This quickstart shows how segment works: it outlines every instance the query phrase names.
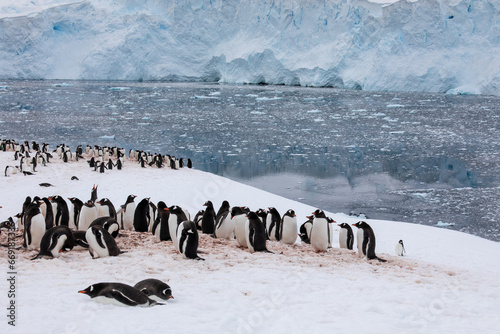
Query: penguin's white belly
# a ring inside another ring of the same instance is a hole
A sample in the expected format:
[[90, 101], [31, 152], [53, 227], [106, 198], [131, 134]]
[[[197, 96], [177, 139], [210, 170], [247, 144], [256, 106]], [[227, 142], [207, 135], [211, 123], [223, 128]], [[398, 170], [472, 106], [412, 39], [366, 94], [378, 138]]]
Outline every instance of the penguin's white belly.
[[315, 219], [312, 227], [310, 241], [315, 251], [326, 251], [329, 245], [328, 238], [329, 240], [328, 222], [324, 219]]
[[95, 207], [89, 208], [85, 206], [83, 206], [80, 213], [79, 224], [79, 230], [80, 230], [84, 231], [88, 229], [91, 223], [96, 219], [97, 219], [97, 211]]
[[126, 210], [125, 211], [123, 214], [123, 226], [124, 230], [134, 230], [133, 222], [134, 222], [135, 207], [135, 203], [134, 203], [126, 206]]
[[362, 257], [364, 256], [362, 248], [363, 241], [364, 235], [363, 229], [359, 228], [357, 232], [357, 241], [358, 255]]
[[221, 238], [230, 239], [234, 231], [235, 225], [235, 220], [230, 218], [230, 215], [227, 215], [223, 220], [220, 226], [215, 232], [217, 238]]
[[247, 220], [245, 216], [246, 215], [239, 215], [232, 218], [235, 220], [235, 225], [234, 230], [235, 236], [238, 243], [241, 247], [248, 247], [247, 240], [247, 234], [245, 230], [245, 223]]
[[396, 245], [395, 250], [397, 255], [399, 256], [403, 256], [404, 254], [404, 250], [403, 246], [399, 243], [397, 244]]
[[172, 214], [169, 218], [168, 223], [169, 231], [174, 247], [177, 251], [181, 251], [179, 249], [179, 241], [177, 231], [178, 233], [178, 228], [182, 223], [181, 224], [177, 224], [177, 216]]
[[347, 229], [343, 228], [341, 228], [339, 234], [339, 242], [340, 248], [347, 248]]
[[251, 253], [255, 252], [254, 248], [250, 239], [250, 224], [248, 219], [247, 219], [244, 224], [245, 234], [246, 241], [248, 249], [249, 249]]
[[56, 245], [51, 251], [52, 256], [55, 258], [59, 257], [60, 253], [60, 251], [64, 245], [65, 241], [67, 240], [67, 236], [66, 235], [62, 235], [57, 239], [57, 243]]
[[86, 233], [86, 239], [89, 246], [89, 250], [92, 254], [93, 258], [101, 257], [105, 257], [109, 256], [109, 251], [106, 246], [106, 244], [104, 240], [102, 240], [103, 245], [105, 245], [105, 248], [102, 248], [99, 244], [96, 239], [96, 236], [92, 233], [92, 229], [88, 229]]
[[297, 221], [295, 217], [284, 216], [286, 217], [283, 220], [282, 232], [281, 241], [287, 244], [294, 244], [296, 241], [298, 236]]
[[154, 233], [155, 240], [156, 242], [160, 242], [161, 241], [160, 238], [161, 222], [156, 226]]
[[28, 250], [36, 249], [40, 249], [40, 243], [43, 236], [46, 230], [46, 226], [44, 218], [42, 214], [41, 213], [32, 217], [30, 230], [31, 234], [31, 244], [27, 246]]

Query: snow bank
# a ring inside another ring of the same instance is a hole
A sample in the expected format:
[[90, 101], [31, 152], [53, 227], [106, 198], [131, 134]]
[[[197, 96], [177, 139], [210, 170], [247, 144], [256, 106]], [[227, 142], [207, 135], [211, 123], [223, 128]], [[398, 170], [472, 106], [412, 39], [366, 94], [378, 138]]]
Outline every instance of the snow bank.
[[473, 1], [465, 0], [374, 1], [358, 0], [336, 1], [214, 1], [189, 0], [180, 2], [91, 0], [87, 1], [56, 0], [34, 1], [12, 1], [2, 0], [0, 6], [0, 78], [134, 80], [200, 80], [233, 83], [258, 83], [321, 86], [374, 90], [445, 92], [452, 94], [500, 94], [500, 41], [497, 37], [500, 31], [498, 2], [492, 0]]
[[[315, 254], [309, 245], [299, 244], [289, 246], [276, 242], [268, 242], [268, 248], [276, 254], [252, 253], [238, 248], [235, 241], [221, 240], [201, 235], [200, 245], [205, 261], [187, 260], [177, 253], [170, 242], [155, 243], [150, 233], [122, 232], [126, 236], [117, 238], [119, 247], [128, 252], [119, 256], [93, 260], [86, 251], [72, 251], [54, 259], [28, 260], [38, 252], [18, 250], [16, 264], [17, 277], [16, 296], [17, 316], [16, 329], [9, 326], [5, 317], [0, 323], [3, 332], [14, 333], [62, 333], [105, 332], [128, 333], [147, 332], [278, 333], [364, 333], [368, 332], [439, 333], [495, 332], [499, 325], [497, 311], [500, 304], [499, 263], [500, 244], [462, 233], [431, 227], [394, 222], [367, 220], [377, 234], [377, 253], [389, 262], [381, 263], [359, 258], [355, 252], [338, 248], [338, 229], [334, 233], [334, 247], [324, 254]], [[47, 167], [39, 166], [36, 175], [0, 177], [0, 213], [2, 220], [19, 212], [26, 196], [45, 196], [59, 194], [65, 198], [73, 196], [88, 200], [93, 185], [98, 184], [98, 198], [107, 197], [117, 206], [124, 203], [129, 194], [150, 198], [154, 203], [163, 199], [168, 205], [179, 204], [194, 214], [208, 198], [218, 207], [224, 199], [235, 205], [247, 205], [251, 208], [274, 206], [282, 213], [291, 207], [295, 210], [301, 222], [314, 208], [214, 175], [196, 170], [143, 168], [129, 160], [121, 171], [115, 169], [102, 174], [93, 172], [84, 161], [63, 163], [55, 158]], [[77, 292], [93, 283], [108, 281], [132, 284], [149, 277], [163, 280], [172, 287], [174, 299], [161, 306], [150, 308], [132, 308], [99, 304]], [[407, 250], [407, 257], [394, 256], [394, 248], [399, 239], [403, 239]], [[12, 152], [0, 153], [0, 166], [15, 164]], [[329, 213], [338, 222], [354, 223], [357, 218]], [[9, 304], [7, 293], [2, 293], [0, 304], [5, 307]], [[5, 250], [1, 254], [4, 272], [8, 271]], [[3, 292], [8, 290], [5, 278], [0, 285]], [[55, 186], [47, 188], [38, 186], [44, 181]], [[5, 235], [2, 231], [1, 243], [5, 243]], [[79, 181], [70, 180], [74, 174]]]

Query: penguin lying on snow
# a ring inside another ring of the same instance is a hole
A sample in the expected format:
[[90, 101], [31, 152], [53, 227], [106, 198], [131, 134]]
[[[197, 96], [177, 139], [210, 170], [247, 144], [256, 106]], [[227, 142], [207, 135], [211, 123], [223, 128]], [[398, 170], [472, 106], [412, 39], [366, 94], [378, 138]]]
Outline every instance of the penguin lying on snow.
[[97, 283], [91, 285], [85, 289], [77, 292], [82, 293], [87, 295], [99, 302], [107, 304], [113, 304], [121, 306], [138, 306], [147, 307], [157, 305], [165, 305], [149, 298], [146, 294], [131, 286], [121, 283]]
[[160, 280], [150, 278], [152, 279], [146, 279], [141, 281], [137, 283], [134, 287], [151, 298], [155, 299], [159, 298], [163, 300], [174, 299], [172, 295], [172, 291], [169, 285], [165, 283]]

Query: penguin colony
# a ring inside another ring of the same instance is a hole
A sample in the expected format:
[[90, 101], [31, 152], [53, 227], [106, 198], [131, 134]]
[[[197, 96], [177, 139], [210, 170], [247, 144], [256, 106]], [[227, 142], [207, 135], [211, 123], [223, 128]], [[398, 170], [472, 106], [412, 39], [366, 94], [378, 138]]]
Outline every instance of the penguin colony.
[[[86, 248], [93, 259], [110, 256], [118, 256], [125, 252], [118, 248], [115, 238], [120, 237], [120, 229], [152, 234], [156, 242], [171, 241], [176, 251], [188, 259], [205, 260], [198, 255], [199, 232], [217, 238], [235, 240], [240, 248], [246, 248], [251, 252], [270, 252], [265, 243], [272, 241], [293, 245], [300, 241], [311, 246], [315, 252], [325, 252], [332, 247], [332, 228], [336, 222], [319, 209], [315, 211], [299, 226], [294, 210], [290, 209], [281, 216], [275, 207], [253, 211], [244, 206], [232, 206], [225, 200], [216, 213], [213, 203], [209, 199], [192, 220], [190, 213], [178, 205], [168, 205], [162, 200], [155, 205], [148, 197], [136, 202], [136, 196], [131, 194], [117, 210], [108, 198], [97, 199], [97, 185], [91, 189], [90, 199], [85, 201], [74, 197], [68, 198], [70, 205], [60, 196], [55, 195], [47, 198], [27, 197], [17, 217], [17, 227], [23, 237], [23, 249], [40, 251], [32, 260], [59, 257], [61, 253]], [[79, 292], [104, 301], [133, 306], [146, 306], [161, 305], [152, 296], [165, 300], [172, 298], [170, 287], [165, 283], [151, 278], [137, 283], [134, 287], [121, 283], [96, 283]], [[3, 139], [0, 143], [0, 151], [15, 151], [15, 160], [20, 160], [19, 166], [6, 166], [5, 177], [21, 172], [27, 175], [36, 172], [37, 166], [48, 164], [53, 156], [49, 152], [47, 143], [41, 147], [34, 142], [21, 144]], [[52, 152], [65, 162], [82, 159], [84, 152], [89, 158], [89, 166], [97, 171], [123, 168], [125, 153], [122, 149], [114, 148], [86, 147], [84, 151], [80, 145], [74, 154], [63, 144]], [[386, 261], [375, 254], [376, 241], [373, 229], [365, 222], [361, 221], [352, 225], [358, 228], [357, 239], [358, 254], [370, 260]], [[165, 167], [176, 169], [184, 167], [183, 159], [131, 150], [127, 159], [135, 160], [143, 167], [149, 166], [160, 168]], [[340, 226], [339, 241], [340, 248], [353, 249], [354, 235], [350, 225], [343, 222]], [[0, 225], [8, 228], [16, 223], [10, 218]], [[401, 240], [396, 251], [398, 255], [403, 256], [404, 248]], [[188, 159], [188, 168], [193, 166]]]

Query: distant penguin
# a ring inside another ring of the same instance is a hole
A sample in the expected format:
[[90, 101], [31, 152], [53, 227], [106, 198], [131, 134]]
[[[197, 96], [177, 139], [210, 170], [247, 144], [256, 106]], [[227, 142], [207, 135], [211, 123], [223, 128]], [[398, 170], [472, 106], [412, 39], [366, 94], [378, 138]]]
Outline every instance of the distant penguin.
[[148, 228], [150, 223], [151, 218], [150, 215], [150, 208], [149, 204], [150, 198], [144, 198], [144, 199], [140, 201], [135, 210], [134, 217], [134, 230], [137, 232], [148, 232]]
[[46, 225], [45, 220], [41, 212], [40, 207], [40, 202], [36, 202], [31, 204], [28, 208], [25, 216], [24, 237], [24, 241], [23, 246], [29, 250], [40, 249], [40, 243], [43, 236], [46, 230]]
[[80, 211], [78, 226], [79, 231], [80, 230], [87, 230], [92, 222], [96, 219], [97, 219], [97, 210], [93, 202], [92, 201], [88, 201], [83, 204], [83, 205]]
[[198, 232], [194, 222], [190, 221], [185, 221], [180, 223], [177, 229], [177, 240], [179, 251], [185, 257], [189, 259], [204, 260], [198, 256], [197, 252], [199, 240]]
[[117, 216], [119, 214], [118, 220], [121, 225], [122, 230], [133, 230], [134, 228], [134, 215], [136, 207], [135, 201], [134, 201], [136, 197], [135, 195], [129, 195], [125, 203], [119, 212], [117, 212]]
[[102, 227], [98, 225], [94, 225], [87, 230], [85, 237], [89, 246], [89, 252], [93, 259], [94, 258], [112, 256], [117, 256], [122, 253], [119, 249], [114, 239], [109, 232]]
[[162, 201], [159, 201], [157, 207], [158, 213], [153, 226], [152, 230], [152, 234], [154, 235], [157, 242], [163, 241], [167, 241], [171, 240], [170, 232], [168, 226], [168, 221], [170, 213], [166, 204]]
[[94, 203], [96, 202], [98, 198], [97, 191], [98, 185], [94, 185], [91, 191], [91, 196], [90, 200], [93, 204]]
[[247, 240], [247, 236], [245, 228], [245, 225], [247, 221], [246, 215], [250, 212], [242, 207], [233, 207], [231, 210], [231, 219], [234, 220], [235, 227], [234, 232], [237, 242], [240, 246], [245, 248], [248, 247]]
[[192, 162], [190, 158], [188, 158], [187, 167], [191, 169], [192, 167]]
[[133, 287], [122, 283], [109, 283], [99, 283], [93, 284], [83, 290], [78, 291], [78, 293], [86, 294], [98, 302], [105, 304], [114, 304], [120, 306], [136, 306], [147, 307], [157, 305], [164, 305], [150, 298], [144, 293]]
[[32, 260], [44, 257], [55, 258], [59, 257], [61, 251], [70, 251], [75, 245], [75, 241], [71, 230], [66, 226], [55, 226], [45, 232], [41, 240], [40, 245], [40, 251], [38, 255], [32, 259]]
[[340, 227], [339, 238], [339, 242], [340, 248], [346, 248], [350, 250], [353, 250], [354, 236], [352, 229], [350, 225], [346, 223], [342, 223], [337, 225]]
[[169, 285], [160, 280], [151, 278], [140, 281], [134, 287], [152, 299], [158, 300], [159, 299], [164, 300], [175, 299], [172, 295], [172, 290]]
[[216, 221], [215, 230], [214, 234], [216, 238], [230, 239], [234, 232], [234, 221], [235, 220], [231, 219], [230, 208], [228, 201], [224, 201], [221, 206], [216, 216]]
[[281, 221], [282, 219], [279, 213], [276, 208], [272, 207], [269, 207], [269, 212], [267, 216], [266, 217], [266, 227], [267, 233], [269, 240], [275, 241], [280, 241], [281, 235], [280, 236], [281, 228]]
[[315, 252], [325, 252], [328, 248], [330, 242], [329, 237], [330, 239], [329, 223], [325, 214], [322, 210], [318, 209], [313, 213], [314, 217], [312, 225], [310, 240], [311, 245], [312, 245]]
[[83, 202], [79, 199], [75, 197], [71, 197], [73, 198], [68, 198], [71, 204], [71, 206], [69, 210], [70, 214], [69, 219], [69, 227], [79, 230], [78, 225], [80, 212], [83, 205]]
[[[375, 250], [376, 244], [375, 235], [370, 225], [363, 221], [361, 221], [352, 225], [363, 230], [363, 235], [362, 233], [363, 238], [361, 243], [363, 252], [366, 256], [368, 260], [375, 259], [379, 260], [381, 262], [385, 262], [387, 261], [376, 256]], [[358, 238], [357, 242], [360, 243], [360, 241]]]
[[55, 195], [57, 196], [49, 197], [50, 203], [55, 204], [54, 217], [55, 225], [58, 226], [69, 226], [70, 215], [69, 212], [68, 206], [66, 202], [63, 197], [59, 196]]
[[307, 216], [308, 220], [301, 225], [299, 229], [299, 236], [301, 239], [301, 241], [307, 244], [310, 244], [310, 237], [312, 228], [313, 216]]
[[202, 232], [208, 234], [213, 234], [215, 229], [215, 220], [216, 216], [215, 211], [213, 207], [213, 203], [211, 201], [208, 201], [202, 206], [206, 206], [205, 212], [203, 216], [201, 224], [202, 226]]
[[113, 238], [117, 237], [119, 233], [119, 225], [115, 218], [109, 217], [98, 217], [90, 224], [89, 228], [95, 225], [97, 225], [101, 226], [110, 233]]
[[403, 240], [399, 240], [399, 241], [396, 245], [395, 250], [397, 255], [400, 256], [404, 256], [404, 255], [406, 252], [403, 242]]
[[116, 210], [114, 206], [111, 201], [107, 198], [104, 198], [97, 202], [98, 205], [99, 203], [98, 213], [98, 217], [110, 217], [116, 219], [117, 217]]
[[255, 212], [250, 212], [247, 216], [247, 220], [245, 223], [245, 228], [247, 245], [250, 252], [255, 252], [262, 251], [269, 252], [266, 247], [266, 235], [265, 226], [262, 220], [258, 216]]
[[286, 244], [293, 245], [297, 240], [297, 231], [298, 233], [297, 219], [294, 210], [290, 209], [283, 215], [281, 222], [280, 229], [281, 227], [280, 236], [280, 241]]
[[188, 220], [188, 219], [184, 211], [181, 207], [175, 205], [168, 208], [170, 212], [168, 223], [170, 235], [174, 245], [174, 248], [178, 251], [180, 251], [178, 241], [179, 239], [177, 235], [178, 230], [178, 226], [183, 222]]

